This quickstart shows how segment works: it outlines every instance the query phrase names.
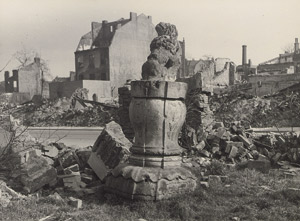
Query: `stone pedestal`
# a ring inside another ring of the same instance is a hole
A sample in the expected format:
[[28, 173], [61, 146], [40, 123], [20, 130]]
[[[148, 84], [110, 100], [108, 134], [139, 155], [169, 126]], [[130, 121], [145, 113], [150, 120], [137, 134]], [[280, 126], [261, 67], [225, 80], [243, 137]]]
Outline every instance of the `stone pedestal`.
[[196, 186], [196, 179], [190, 171], [181, 166], [181, 158], [180, 156], [182, 149], [178, 144], [178, 135], [184, 122], [186, 114], [186, 107], [183, 101], [186, 94], [187, 84], [179, 82], [157, 81], [132, 81], [131, 86], [132, 99], [129, 110], [130, 120], [135, 132], [135, 140], [131, 150], [131, 155], [129, 159], [129, 164], [122, 164], [118, 166], [113, 170], [111, 175], [107, 177], [106, 184], [107, 191], [132, 199], [157, 200], [169, 198], [181, 193], [189, 192], [194, 190]]

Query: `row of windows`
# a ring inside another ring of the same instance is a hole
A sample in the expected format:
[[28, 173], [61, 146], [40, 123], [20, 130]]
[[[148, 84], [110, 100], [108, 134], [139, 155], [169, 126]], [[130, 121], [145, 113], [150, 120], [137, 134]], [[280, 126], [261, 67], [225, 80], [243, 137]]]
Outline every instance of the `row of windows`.
[[[94, 66], [95, 64], [95, 58], [94, 54], [89, 54], [89, 66]], [[83, 67], [83, 56], [78, 56], [77, 59], [78, 67]], [[100, 56], [100, 61], [101, 65], [105, 65], [107, 64], [107, 60], [105, 56], [103, 55]]]
[[[102, 72], [100, 75], [100, 80], [108, 80], [105, 72]], [[89, 78], [85, 80], [96, 80], [96, 75], [94, 74], [89, 74]], [[85, 79], [83, 74], [80, 74], [79, 76], [79, 80], [84, 80]]]

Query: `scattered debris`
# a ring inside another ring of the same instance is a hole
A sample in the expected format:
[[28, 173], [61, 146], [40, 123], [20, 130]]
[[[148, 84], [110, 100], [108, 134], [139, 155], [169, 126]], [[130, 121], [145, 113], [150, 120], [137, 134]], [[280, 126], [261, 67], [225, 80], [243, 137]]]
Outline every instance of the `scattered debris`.
[[78, 209], [80, 209], [82, 206], [82, 200], [74, 198], [75, 197], [69, 197], [68, 200], [68, 204]]

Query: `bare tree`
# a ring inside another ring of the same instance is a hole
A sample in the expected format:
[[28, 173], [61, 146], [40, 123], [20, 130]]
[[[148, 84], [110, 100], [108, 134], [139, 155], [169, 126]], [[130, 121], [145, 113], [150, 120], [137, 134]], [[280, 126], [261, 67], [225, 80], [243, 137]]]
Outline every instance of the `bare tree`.
[[288, 44], [283, 47], [282, 46], [282, 51], [285, 53], [293, 53], [294, 51], [294, 44], [292, 43], [290, 43]]
[[48, 65], [48, 61], [47, 61], [42, 58], [41, 57], [39, 53], [32, 49], [27, 49], [27, 48], [23, 46], [21, 50], [17, 51], [13, 56], [20, 64], [17, 68], [21, 68], [26, 66], [33, 62], [35, 57], [39, 57], [40, 59], [40, 67], [42, 71], [44, 80], [52, 80], [51, 72], [49, 67]]

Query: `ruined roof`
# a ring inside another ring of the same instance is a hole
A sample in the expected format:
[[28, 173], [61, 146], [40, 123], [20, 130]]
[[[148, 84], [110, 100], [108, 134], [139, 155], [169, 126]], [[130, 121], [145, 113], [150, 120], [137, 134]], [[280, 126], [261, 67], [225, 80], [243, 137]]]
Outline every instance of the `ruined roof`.
[[97, 36], [94, 40], [92, 44], [92, 46], [101, 47], [107, 47], [110, 45], [116, 30], [120, 27], [124, 25], [130, 21], [130, 19], [124, 19], [122, 18], [118, 20], [113, 22], [109, 22], [102, 23], [102, 26]]
[[[91, 28], [92, 30], [81, 37], [81, 38], [77, 47], [76, 51], [80, 51], [92, 49], [94, 47], [109, 47], [115, 34], [116, 30], [123, 26], [134, 19], [135, 19], [140, 16], [145, 17], [147, 16], [143, 14], [138, 15], [138, 17], [136, 13], [131, 12], [130, 14], [130, 18], [128, 19], [121, 18], [115, 21], [111, 22], [107, 22], [106, 20], [102, 21], [102, 23], [96, 22], [92, 22]], [[152, 16], [148, 16], [149, 19]]]
[[90, 49], [92, 46], [93, 41], [96, 37], [101, 29], [102, 25], [101, 23], [93, 22], [92, 21], [91, 27], [92, 25], [92, 30], [81, 37], [81, 38], [77, 47], [76, 51], [81, 51]]

